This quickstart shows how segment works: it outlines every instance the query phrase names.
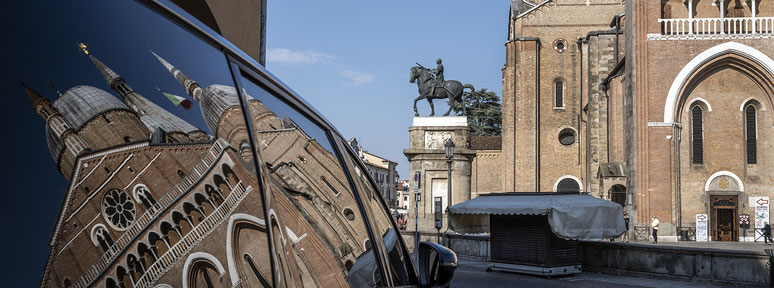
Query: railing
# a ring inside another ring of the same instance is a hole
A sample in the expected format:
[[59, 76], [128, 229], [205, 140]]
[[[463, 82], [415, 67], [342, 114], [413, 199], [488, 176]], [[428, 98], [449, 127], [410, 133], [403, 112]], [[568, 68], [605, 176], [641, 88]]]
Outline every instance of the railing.
[[650, 232], [650, 226], [648, 225], [644, 225], [640, 226], [634, 226], [634, 235], [633, 240], [641, 240], [648, 241], [651, 233]]
[[696, 241], [696, 227], [686, 227], [679, 226], [677, 229], [678, 237], [678, 241]]
[[181, 257], [186, 255], [192, 247], [196, 245], [205, 237], [215, 230], [239, 204], [252, 189], [245, 189], [240, 180], [235, 186], [233, 190], [222, 204], [167, 251], [154, 262], [135, 283], [135, 287], [150, 287], [181, 259]]
[[92, 281], [98, 277], [102, 272], [120, 253], [132, 240], [139, 233], [166, 207], [173, 203], [181, 194], [189, 189], [208, 169], [213, 164], [219, 159], [221, 154], [229, 144], [224, 140], [219, 138], [204, 156], [201, 162], [198, 163], [190, 173], [186, 176], [168, 192], [164, 195], [141, 216], [135, 221], [129, 229], [125, 231], [103, 255], [98, 261], [94, 264], [71, 286], [76, 288], [85, 287]]
[[774, 17], [735, 17], [733, 18], [696, 18], [690, 19], [686, 18], [680, 19], [659, 19], [658, 21], [661, 25], [661, 35], [708, 35], [731, 34], [767, 34], [774, 33]]

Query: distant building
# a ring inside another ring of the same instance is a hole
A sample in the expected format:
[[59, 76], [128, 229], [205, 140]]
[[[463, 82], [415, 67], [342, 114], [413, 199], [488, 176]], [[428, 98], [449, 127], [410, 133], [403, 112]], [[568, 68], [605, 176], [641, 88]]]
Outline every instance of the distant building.
[[361, 148], [356, 138], [353, 137], [348, 141], [351, 147], [357, 152], [358, 156], [363, 162], [376, 183], [380, 193], [390, 208], [394, 208], [396, 204], [395, 202], [397, 196], [394, 189], [399, 176], [396, 170], [397, 163], [382, 157], [373, 154]]
[[411, 193], [409, 190], [409, 180], [399, 180], [396, 184], [396, 204], [395, 209], [403, 209], [407, 210], [411, 203], [410, 199]]

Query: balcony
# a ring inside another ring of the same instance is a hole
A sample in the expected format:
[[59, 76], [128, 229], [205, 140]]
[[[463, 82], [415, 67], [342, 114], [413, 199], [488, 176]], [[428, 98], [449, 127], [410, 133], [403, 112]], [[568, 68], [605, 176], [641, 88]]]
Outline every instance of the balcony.
[[755, 35], [770, 34], [774, 33], [774, 17], [740, 17], [736, 18], [708, 18], [660, 19], [658, 20], [661, 25], [661, 35], [670, 36], [697, 35], [695, 36], [712, 35]]

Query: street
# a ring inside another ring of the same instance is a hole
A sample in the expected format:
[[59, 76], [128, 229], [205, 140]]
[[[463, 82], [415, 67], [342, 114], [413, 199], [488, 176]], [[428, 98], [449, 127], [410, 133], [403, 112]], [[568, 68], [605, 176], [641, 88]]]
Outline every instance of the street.
[[623, 276], [587, 272], [571, 276], [547, 278], [521, 274], [502, 272], [486, 272], [487, 262], [459, 259], [459, 266], [455, 272], [451, 287], [484, 287], [488, 288], [509, 287], [528, 287], [532, 288], [539, 287], [612, 287], [725, 287], [703, 282], [692, 282], [669, 280], [654, 278]]

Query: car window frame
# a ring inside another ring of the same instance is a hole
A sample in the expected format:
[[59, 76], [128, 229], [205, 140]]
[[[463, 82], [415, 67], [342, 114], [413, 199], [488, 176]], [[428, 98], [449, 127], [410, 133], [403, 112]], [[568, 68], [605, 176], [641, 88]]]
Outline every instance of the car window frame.
[[[283, 101], [324, 131], [346, 176], [366, 225], [366, 229], [371, 243], [380, 243], [374, 248], [377, 266], [383, 284], [390, 286], [394, 285], [389, 272], [389, 266], [386, 253], [383, 246], [383, 239], [375, 236], [373, 221], [373, 212], [368, 205], [364, 205], [363, 196], [354, 183], [355, 179], [352, 174], [349, 166], [344, 158], [344, 153], [352, 154], [351, 148], [341, 144], [339, 140], [344, 138], [327, 120], [286, 85], [253, 59], [247, 56], [238, 48], [220, 36], [215, 36], [192, 20], [158, 0], [136, 0], [198, 38], [222, 52], [225, 60], [230, 69], [232, 79], [238, 92], [244, 121], [248, 127], [249, 143], [253, 152], [262, 200], [265, 206], [266, 180], [265, 166], [260, 161], [260, 155], [255, 142], [255, 137], [250, 116], [246, 109], [249, 109], [245, 100], [241, 82], [242, 73], [249, 76], [261, 87], [278, 99]], [[276, 260], [273, 255], [276, 252], [271, 232], [267, 232], [271, 254], [271, 268], [275, 270]], [[408, 256], [407, 247], [403, 238], [398, 236], [402, 251]], [[413, 283], [417, 276], [415, 269], [410, 269], [410, 277]], [[361, 161], [355, 161], [362, 171], [366, 171]], [[376, 187], [373, 178], [369, 175], [370, 186]], [[276, 284], [276, 276], [272, 272], [272, 285]], [[409, 259], [409, 267], [415, 268], [414, 262]], [[268, 209], [263, 209], [264, 217], [268, 217]], [[394, 222], [390, 219], [396, 232], [400, 233]], [[382, 198], [381, 203], [382, 209], [386, 209], [386, 205]]]
[[[408, 258], [406, 268], [409, 272], [409, 283], [403, 283], [403, 285], [419, 284], [418, 276], [416, 268], [412, 260], [404, 240], [390, 212], [389, 207], [381, 196], [375, 197], [380, 204], [383, 211], [390, 217], [389, 222], [394, 231], [397, 233], [399, 245], [402, 251]], [[374, 191], [375, 193], [379, 193], [379, 189], [376, 189], [377, 186], [375, 181], [370, 173], [368, 173], [364, 163], [357, 155], [350, 145], [346, 145], [343, 137], [339, 136], [337, 139], [336, 144], [341, 149], [346, 151], [351, 159], [353, 159], [353, 165], [356, 165], [363, 173], [369, 181], [368, 183]], [[381, 236], [381, 232], [376, 234], [379, 235], [378, 242], [371, 242], [374, 243], [379, 243], [386, 261], [389, 262], [388, 252], [384, 249], [384, 240]], [[374, 211], [371, 211], [369, 206], [369, 212], [372, 217], [377, 217]], [[366, 200], [365, 190], [359, 196]], [[349, 171], [345, 171], [350, 177], [354, 177]], [[388, 268], [390, 269], [393, 267], [386, 262]], [[371, 222], [376, 222], [372, 218]], [[386, 275], [392, 275], [391, 273]]]
[[[346, 178], [364, 223], [368, 238], [371, 243], [381, 243], [381, 237], [377, 237], [372, 223], [373, 219], [370, 214], [370, 208], [363, 201], [362, 195], [355, 186], [353, 177], [350, 172], [337, 141], [340, 136], [327, 121], [322, 121], [318, 118], [310, 117], [316, 113], [308, 109], [299, 109], [304, 102], [296, 101], [290, 101], [296, 98], [288, 94], [284, 94], [288, 92], [277, 88], [269, 79], [264, 78], [258, 73], [239, 61], [240, 60], [227, 55], [228, 60], [233, 68], [232, 75], [234, 76], [238, 92], [242, 95], [242, 87], [245, 86], [242, 81], [252, 81], [258, 86], [268, 92], [274, 97], [283, 102], [300, 114], [323, 131], [326, 135], [326, 139], [331, 145], [334, 154]], [[376, 260], [377, 267], [376, 268], [380, 275], [381, 283], [385, 286], [393, 286], [391, 278], [387, 277], [389, 268], [386, 262], [386, 255], [382, 245], [374, 245], [372, 251]], [[253, 139], [250, 140], [254, 155], [260, 155], [260, 151], [255, 144], [255, 134], [252, 128], [252, 121], [247, 113], [247, 121], [251, 123], [248, 133]], [[260, 164], [259, 170], [268, 169], [263, 162], [255, 162]], [[260, 181], [267, 181], [263, 176]], [[272, 243], [272, 249], [277, 246]], [[240, 96], [241, 102], [245, 99]], [[269, 175], [262, 172], [261, 175]], [[252, 79], [242, 79], [248, 77]], [[266, 184], [261, 185], [266, 187]]]

